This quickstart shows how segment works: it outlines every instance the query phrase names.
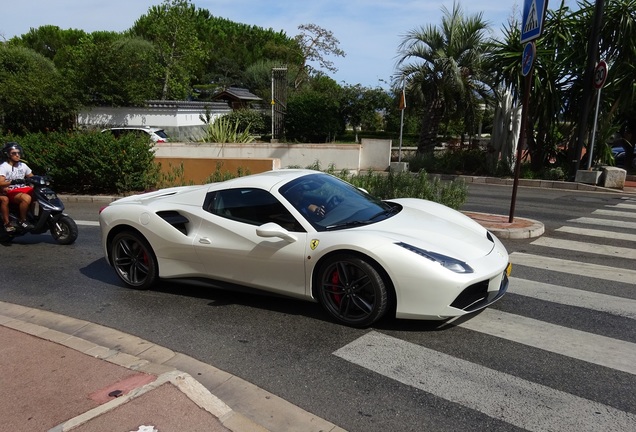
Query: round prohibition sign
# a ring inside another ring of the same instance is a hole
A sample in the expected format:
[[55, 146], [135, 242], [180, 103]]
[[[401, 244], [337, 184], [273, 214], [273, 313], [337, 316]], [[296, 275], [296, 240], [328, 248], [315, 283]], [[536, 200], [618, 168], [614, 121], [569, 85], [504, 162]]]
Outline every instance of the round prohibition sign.
[[527, 76], [532, 68], [534, 60], [536, 56], [536, 47], [533, 41], [526, 43], [523, 51], [522, 58], [522, 76]]
[[607, 63], [601, 60], [597, 65], [594, 70], [593, 80], [593, 84], [595, 89], [601, 89], [603, 86], [607, 78]]

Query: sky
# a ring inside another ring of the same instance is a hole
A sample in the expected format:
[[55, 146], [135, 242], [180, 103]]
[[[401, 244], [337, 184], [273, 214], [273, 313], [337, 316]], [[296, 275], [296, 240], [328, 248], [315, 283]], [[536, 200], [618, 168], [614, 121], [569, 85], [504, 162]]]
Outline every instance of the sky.
[[[360, 84], [367, 87], [388, 87], [395, 70], [399, 45], [407, 32], [428, 25], [438, 26], [441, 22], [442, 8], [452, 9], [454, 0], [219, 0], [190, 0], [196, 7], [209, 10], [212, 15], [237, 22], [285, 32], [287, 36], [292, 37], [300, 33], [299, 25], [312, 23], [332, 32], [346, 56], [329, 58], [337, 69], [337, 73], [325, 72], [340, 84]], [[0, 0], [0, 39], [7, 39], [27, 33], [30, 29], [45, 25], [55, 25], [63, 29], [75, 28], [90, 32], [99, 30], [122, 31], [129, 29], [140, 16], [147, 13], [150, 7], [161, 4], [162, 0]], [[502, 28], [512, 17], [521, 18], [524, 0], [459, 0], [465, 15], [483, 14], [483, 18], [490, 23], [493, 35], [500, 34]]]

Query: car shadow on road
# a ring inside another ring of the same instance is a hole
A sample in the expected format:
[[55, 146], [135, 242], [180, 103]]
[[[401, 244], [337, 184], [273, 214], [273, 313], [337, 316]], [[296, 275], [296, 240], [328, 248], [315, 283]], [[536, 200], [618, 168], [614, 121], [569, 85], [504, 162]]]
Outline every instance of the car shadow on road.
[[[150, 291], [164, 294], [194, 298], [205, 300], [208, 306], [215, 308], [238, 305], [251, 308], [260, 309], [282, 314], [299, 316], [334, 324], [338, 324], [336, 320], [330, 317], [317, 302], [306, 301], [283, 296], [243, 286], [199, 279], [162, 279]], [[434, 321], [430, 320], [415, 320], [397, 319], [390, 313], [367, 329], [383, 331], [430, 332], [447, 330], [453, 328], [462, 320], [470, 319], [474, 314], [459, 319]], [[141, 295], [144, 291], [125, 287], [103, 257], [94, 261], [79, 270], [83, 275], [117, 289], [129, 289], [133, 292], [138, 291]]]
[[[300, 315], [325, 321], [330, 321], [328, 317], [317, 303], [310, 302], [277, 295], [243, 286], [218, 283], [196, 279], [162, 279], [150, 291], [167, 294], [201, 299], [209, 301], [208, 306], [213, 307], [222, 307], [232, 305], [239, 305], [293, 315]], [[132, 292], [144, 293], [144, 290], [136, 290], [132, 288], [126, 288], [103, 257], [92, 262], [88, 265], [80, 269], [81, 274], [89, 278], [104, 283], [106, 287], [111, 287], [119, 289], [128, 289]]]

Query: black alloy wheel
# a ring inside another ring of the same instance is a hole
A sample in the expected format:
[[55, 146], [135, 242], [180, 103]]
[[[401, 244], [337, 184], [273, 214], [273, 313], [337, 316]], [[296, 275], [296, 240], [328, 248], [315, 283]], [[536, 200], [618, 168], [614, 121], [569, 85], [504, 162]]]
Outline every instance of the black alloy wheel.
[[147, 241], [140, 235], [133, 232], [121, 232], [115, 236], [111, 244], [111, 257], [113, 265], [119, 278], [129, 287], [139, 289], [148, 289], [158, 280], [158, 263], [155, 255]]
[[341, 254], [330, 258], [323, 264], [317, 274], [317, 296], [319, 301], [329, 314], [340, 322], [353, 327], [363, 328], [369, 326], [378, 320], [386, 313], [388, 306], [388, 297], [386, 284], [382, 277], [372, 264], [356, 256], [348, 254]]

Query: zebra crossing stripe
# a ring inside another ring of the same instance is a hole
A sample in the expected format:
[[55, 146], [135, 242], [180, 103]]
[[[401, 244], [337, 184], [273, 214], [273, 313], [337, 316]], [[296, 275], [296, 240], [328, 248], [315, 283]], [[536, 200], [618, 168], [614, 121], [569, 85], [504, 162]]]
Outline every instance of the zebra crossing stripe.
[[612, 206], [608, 205], [607, 207], [612, 207], [624, 209], [631, 209], [636, 210], [636, 204], [620, 203], [621, 204], [611, 205]]
[[[491, 417], [523, 429], [536, 432], [561, 431], [596, 432], [602, 430], [636, 430], [636, 415], [529, 381], [402, 340], [372, 331], [334, 352], [336, 356], [394, 380], [480, 412]], [[546, 406], [550, 407], [550, 415], [546, 415]]]
[[482, 312], [459, 324], [457, 326], [508, 340], [591, 363], [636, 375], [636, 344], [561, 326], [538, 320], [492, 309], [487, 309]]
[[607, 256], [623, 258], [636, 260], [636, 249], [632, 248], [618, 247], [607, 245], [589, 243], [570, 240], [559, 239], [547, 237], [541, 237], [531, 243], [533, 245], [569, 250], [574, 250], [578, 252], [584, 252]]
[[636, 320], [636, 300], [614, 296], [550, 284], [522, 279], [511, 277], [508, 292], [515, 294], [560, 304], [588, 309], [611, 314]]
[[611, 231], [600, 230], [584, 228], [572, 227], [568, 226], [564, 226], [556, 229], [555, 231], [579, 235], [582, 236], [587, 236], [604, 238], [616, 240], [621, 240], [636, 241], [636, 234], [622, 233]]
[[573, 219], [567, 222], [572, 222], [586, 224], [597, 225], [601, 225], [606, 227], [627, 228], [632, 229], [636, 229], [636, 222], [622, 221], [593, 218], [583, 217]]
[[615, 217], [632, 218], [636, 218], [636, 212], [630, 212], [611, 210], [602, 209], [598, 209], [594, 211], [593, 210], [592, 214], [597, 215], [602, 215]]
[[592, 264], [546, 257], [518, 252], [513, 252], [510, 256], [510, 260], [513, 264], [564, 273], [596, 278], [629, 284], [636, 285], [636, 271], [632, 270]]

